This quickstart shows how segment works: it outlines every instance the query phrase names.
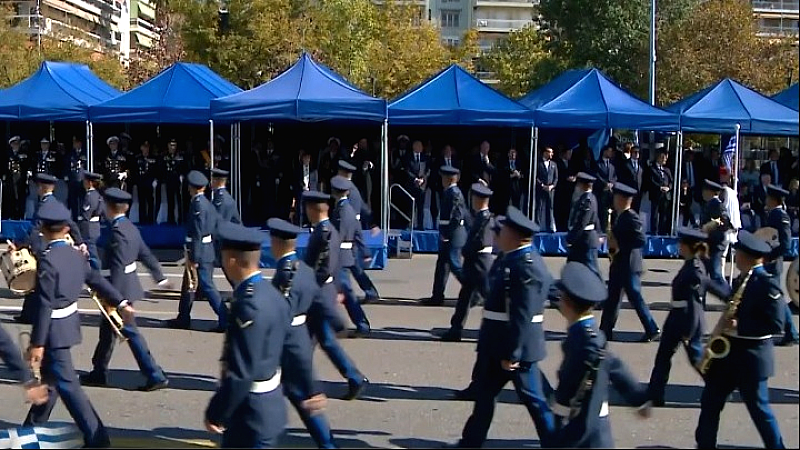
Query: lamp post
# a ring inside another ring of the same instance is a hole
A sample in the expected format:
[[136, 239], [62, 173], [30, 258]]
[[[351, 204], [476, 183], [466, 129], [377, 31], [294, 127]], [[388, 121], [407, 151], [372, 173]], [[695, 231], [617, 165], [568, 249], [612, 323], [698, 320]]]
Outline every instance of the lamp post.
[[651, 105], [655, 105], [656, 73], [656, 5], [657, 0], [650, 0], [650, 33], [649, 38], [650, 42], [649, 55], [649, 101]]

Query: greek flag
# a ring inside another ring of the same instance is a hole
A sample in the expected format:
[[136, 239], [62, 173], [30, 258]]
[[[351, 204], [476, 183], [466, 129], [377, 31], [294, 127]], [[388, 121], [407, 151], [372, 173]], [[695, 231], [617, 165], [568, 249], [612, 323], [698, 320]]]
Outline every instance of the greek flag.
[[25, 449], [71, 449], [82, 448], [84, 444], [83, 436], [79, 429], [73, 424], [69, 423], [53, 423], [45, 426], [12, 428], [4, 430], [0, 430], [0, 448]]
[[733, 169], [732, 164], [732, 160], [735, 154], [737, 144], [736, 135], [732, 135], [730, 138], [728, 143], [721, 155], [721, 157], [727, 169], [732, 172]]

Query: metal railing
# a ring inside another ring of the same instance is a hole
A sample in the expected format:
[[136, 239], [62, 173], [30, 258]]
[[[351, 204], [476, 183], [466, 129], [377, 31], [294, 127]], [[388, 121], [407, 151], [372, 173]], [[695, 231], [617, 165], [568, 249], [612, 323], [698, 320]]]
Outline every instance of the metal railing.
[[798, 14], [800, 7], [800, 0], [753, 0], [752, 3], [753, 10], [756, 12], [782, 12]]
[[[413, 256], [413, 244], [414, 226], [416, 222], [416, 199], [404, 188], [399, 184], [395, 183], [390, 186], [389, 191], [389, 197], [388, 201], [391, 210], [393, 210], [402, 217], [409, 223], [409, 233], [410, 231], [408, 249], [409, 257]], [[410, 216], [403, 211], [392, 201], [395, 189], [399, 189], [401, 193], [405, 195], [411, 202], [411, 214]], [[399, 256], [401, 252], [401, 248], [402, 234], [397, 234], [397, 244], [396, 255]]]
[[796, 36], [800, 34], [797, 26], [767, 26], [759, 25], [757, 32], [757, 35], [762, 36]]
[[493, 29], [507, 31], [521, 29], [528, 25], [536, 23], [533, 19], [475, 19], [475, 25], [479, 30], [484, 29]]

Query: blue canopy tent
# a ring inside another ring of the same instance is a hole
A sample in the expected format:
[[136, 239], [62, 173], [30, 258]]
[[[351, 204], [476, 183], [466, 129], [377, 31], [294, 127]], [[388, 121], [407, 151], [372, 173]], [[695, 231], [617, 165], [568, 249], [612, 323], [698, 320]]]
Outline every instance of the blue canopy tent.
[[773, 96], [772, 99], [794, 110], [800, 110], [800, 84], [796, 82], [795, 84]]

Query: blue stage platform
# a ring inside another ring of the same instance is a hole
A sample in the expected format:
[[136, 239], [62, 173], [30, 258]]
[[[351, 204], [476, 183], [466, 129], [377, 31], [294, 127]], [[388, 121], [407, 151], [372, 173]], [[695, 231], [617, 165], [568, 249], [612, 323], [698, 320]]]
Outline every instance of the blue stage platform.
[[[182, 248], [185, 238], [185, 230], [182, 226], [164, 225], [138, 225], [139, 229], [145, 241], [150, 248], [157, 249], [177, 249]], [[384, 237], [382, 233], [374, 235], [365, 230], [364, 238], [372, 257], [369, 269], [383, 269], [386, 265], [388, 251], [383, 243]], [[0, 238], [7, 240], [20, 240], [28, 235], [32, 226], [30, 221], [18, 221], [2, 220], [0, 232]], [[264, 268], [273, 268], [275, 263], [270, 250], [269, 231], [264, 231], [265, 240], [262, 250], [261, 264]], [[302, 257], [308, 242], [309, 233], [305, 233], [298, 236], [297, 247], [298, 254]], [[100, 241], [97, 245], [103, 245]]]
[[[543, 233], [535, 236], [533, 244], [540, 254], [550, 256], [566, 256], [567, 252], [566, 233]], [[644, 256], [652, 258], [678, 258], [677, 239], [672, 237], [648, 236], [644, 251]], [[413, 236], [412, 247], [414, 253], [436, 253], [438, 249], [439, 236], [438, 231], [429, 230], [427, 231], [414, 231]], [[397, 241], [397, 236], [390, 236], [388, 243], [389, 250], [393, 255], [396, 251]], [[794, 237], [790, 251], [792, 259], [798, 255], [798, 238]], [[410, 235], [409, 231], [401, 231], [400, 235], [403, 240], [408, 240]], [[600, 254], [606, 254], [606, 246], [604, 243], [600, 249]]]

